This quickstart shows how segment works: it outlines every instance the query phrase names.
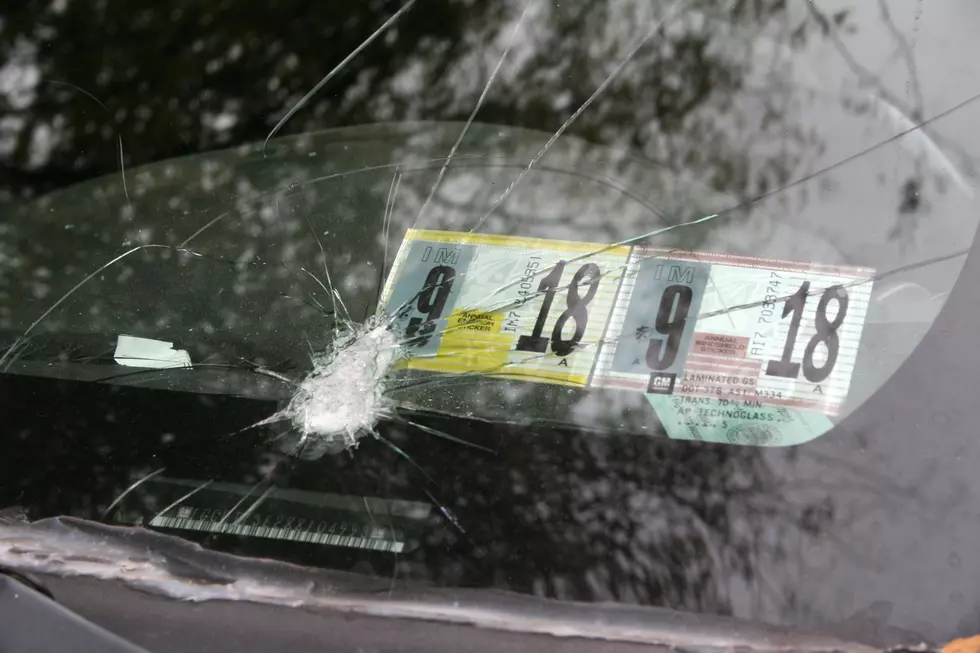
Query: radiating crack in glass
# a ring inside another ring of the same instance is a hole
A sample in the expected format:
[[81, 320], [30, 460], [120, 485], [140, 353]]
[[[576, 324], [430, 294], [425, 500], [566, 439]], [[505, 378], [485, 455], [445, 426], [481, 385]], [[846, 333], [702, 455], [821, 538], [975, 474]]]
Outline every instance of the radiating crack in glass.
[[[418, 469], [432, 486], [437, 484], [409, 453], [376, 430], [382, 419], [397, 421], [428, 435], [490, 453], [489, 449], [404, 416], [393, 393], [423, 386], [500, 376], [519, 378], [523, 374], [507, 372], [507, 367], [533, 360], [534, 356], [462, 374], [448, 374], [414, 381], [394, 382], [391, 375], [398, 363], [410, 355], [407, 347], [413, 339], [401, 339], [390, 330], [403, 307], [440, 284], [427, 286], [409, 301], [387, 313], [379, 300], [375, 314], [362, 324], [355, 324], [331, 278], [323, 245], [310, 227], [323, 259], [325, 279], [302, 267], [301, 272], [311, 277], [329, 295], [335, 324], [331, 348], [313, 355], [312, 372], [297, 382], [277, 372], [253, 366], [247, 370], [270, 376], [294, 387], [292, 397], [284, 408], [272, 415], [239, 431], [285, 421], [300, 436], [293, 455], [304, 459], [354, 450], [362, 438], [371, 435]], [[852, 162], [918, 131], [980, 99], [979, 93], [926, 120], [913, 123], [891, 137], [804, 176], [716, 213], [651, 230], [572, 258], [567, 262], [587, 260], [616, 248], [646, 242], [673, 230], [688, 229], [729, 216]], [[684, 6], [684, 0], [676, 0], [654, 27], [640, 37], [589, 97], [532, 157], [511, 183], [469, 230], [472, 235], [499, 208], [573, 123], [598, 98], [635, 55]], [[186, 248], [190, 242], [234, 212], [230, 210], [209, 221], [175, 247], [148, 243], [129, 249], [91, 272], [43, 312], [0, 356], [0, 371], [12, 362], [36, 328], [67, 299], [111, 266], [137, 252], [152, 248], [173, 249], [199, 258], [207, 255]], [[527, 9], [526, 5], [503, 52], [447, 156], [428, 161], [442, 166], [418, 213], [417, 222], [435, 196], [468, 131], [483, 104], [521, 26]], [[385, 248], [380, 285], [387, 271], [387, 238], [401, 178], [412, 167], [401, 164], [384, 164], [342, 171], [302, 182], [308, 184], [370, 171], [394, 169], [382, 220]], [[263, 150], [284, 124], [345, 66], [416, 3], [410, 0], [330, 72], [282, 117], [263, 142]], [[519, 281], [499, 286], [479, 302], [460, 310], [503, 311], [528, 299], [492, 301]], [[967, 254], [967, 249], [888, 270], [851, 284], [865, 283], [917, 267], [922, 267]], [[107, 514], [143, 482], [163, 472], [160, 468], [133, 483], [108, 506]], [[423, 489], [450, 522], [462, 532], [463, 528], [453, 513], [427, 489]], [[271, 473], [254, 486], [253, 490], [268, 482], [269, 486], [244, 514], [250, 514], [272, 490]], [[738, 304], [700, 317], [728, 314], [763, 304], [759, 302]], [[123, 189], [128, 201], [121, 135], [118, 140]], [[578, 343], [582, 348], [614, 343], [616, 338]], [[631, 263], [601, 273], [605, 275], [621, 275]], [[209, 480], [174, 503], [178, 504], [207, 486]], [[225, 520], [252, 495], [251, 491], [225, 515]], [[554, 265], [532, 272], [532, 278], [549, 273]], [[273, 193], [284, 197], [296, 187], [292, 185]], [[539, 290], [528, 295], [534, 297], [546, 292]], [[443, 334], [459, 327], [442, 328]], [[823, 288], [809, 291], [817, 295]]]
[[512, 47], [526, 16], [531, 3], [530, 0], [526, 0], [522, 11], [511, 33], [504, 50], [492, 71], [475, 105], [447, 156], [446, 161], [440, 169], [438, 175], [420, 209], [414, 224], [418, 224], [439, 188], [448, 170], [457, 151], [483, 105], [498, 74]]
[[675, 0], [657, 23], [634, 43], [625, 57], [618, 62], [607, 76], [594, 91], [561, 126], [532, 158], [522, 172], [518, 175], [470, 230], [470, 234], [476, 232], [483, 224], [489, 216], [493, 214], [520, 184], [537, 163], [562, 136], [565, 132], [602, 94], [636, 55], [677, 13], [685, 5], [686, 0]]
[[269, 140], [276, 135], [290, 118], [304, 106], [324, 86], [339, 73], [345, 69], [359, 54], [400, 19], [404, 14], [410, 10], [417, 0], [409, 0], [404, 5], [330, 71], [280, 119], [270, 132], [263, 143], [262, 151], [264, 156]]

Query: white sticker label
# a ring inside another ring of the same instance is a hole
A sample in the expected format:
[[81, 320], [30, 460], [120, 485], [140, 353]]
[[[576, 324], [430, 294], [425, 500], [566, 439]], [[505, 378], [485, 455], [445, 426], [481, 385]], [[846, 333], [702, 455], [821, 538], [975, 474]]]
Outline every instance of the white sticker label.
[[838, 414], [847, 396], [869, 302], [873, 273], [869, 268], [818, 265], [707, 253], [693, 253], [637, 248], [631, 254], [630, 266], [608, 331], [619, 334], [617, 345], [604, 348], [593, 384], [642, 390], [650, 394], [708, 398], [766, 406], [815, 410], [830, 415]]
[[151, 339], [125, 335], [119, 335], [114, 355], [115, 362], [124, 366], [144, 368], [168, 368], [191, 367], [191, 360], [187, 351], [173, 349], [173, 343]]

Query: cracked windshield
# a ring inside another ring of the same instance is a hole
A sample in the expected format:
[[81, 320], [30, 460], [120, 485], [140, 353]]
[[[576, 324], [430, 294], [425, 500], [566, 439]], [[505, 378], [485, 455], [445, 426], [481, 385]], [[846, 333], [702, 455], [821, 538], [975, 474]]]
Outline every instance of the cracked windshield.
[[[977, 505], [975, 428], [952, 414], [922, 375], [940, 375], [922, 352], [947, 321], [976, 230], [979, 6], [966, 0], [724, 0], [240, 2], [26, 0], [0, 8], [0, 505], [0, 564], [21, 570], [127, 579], [126, 561], [92, 553], [84, 570], [70, 567], [79, 533], [154, 531], [211, 550], [361, 574], [384, 587], [490, 588], [563, 600], [637, 604], [871, 637], [946, 638], [977, 627]], [[904, 404], [920, 407], [899, 421], [890, 412]]]

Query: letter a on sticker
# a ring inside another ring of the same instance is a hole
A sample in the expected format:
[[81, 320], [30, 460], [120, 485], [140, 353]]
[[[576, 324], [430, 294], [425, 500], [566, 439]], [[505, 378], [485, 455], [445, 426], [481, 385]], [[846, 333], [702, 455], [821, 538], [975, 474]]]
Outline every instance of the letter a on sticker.
[[558, 364], [558, 366], [563, 366], [568, 367], [568, 365], [567, 358], [563, 358]]

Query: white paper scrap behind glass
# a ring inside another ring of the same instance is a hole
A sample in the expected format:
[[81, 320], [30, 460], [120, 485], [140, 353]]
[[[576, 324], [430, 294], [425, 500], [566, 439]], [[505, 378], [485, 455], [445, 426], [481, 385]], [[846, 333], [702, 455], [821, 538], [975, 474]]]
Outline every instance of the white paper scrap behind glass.
[[115, 360], [119, 365], [146, 368], [160, 368], [191, 367], [191, 360], [187, 351], [173, 349], [173, 343], [126, 335], [119, 335], [114, 355]]

